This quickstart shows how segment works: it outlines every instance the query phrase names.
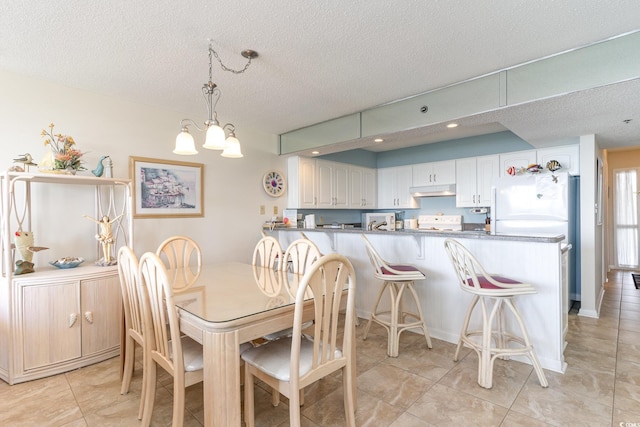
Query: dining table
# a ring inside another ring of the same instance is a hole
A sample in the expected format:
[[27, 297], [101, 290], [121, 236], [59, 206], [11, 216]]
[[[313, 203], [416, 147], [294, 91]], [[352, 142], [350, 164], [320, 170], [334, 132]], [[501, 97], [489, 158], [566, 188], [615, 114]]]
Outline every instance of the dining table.
[[[260, 341], [265, 335], [292, 327], [295, 304], [295, 293], [301, 276], [268, 267], [260, 267], [240, 262], [221, 262], [212, 264], [204, 264], [196, 280], [186, 288], [175, 292], [174, 299], [178, 311], [181, 332], [203, 345], [204, 393], [204, 426], [241, 426], [241, 368], [240, 347], [243, 343]], [[310, 298], [304, 305], [303, 321], [313, 320], [313, 302]]]

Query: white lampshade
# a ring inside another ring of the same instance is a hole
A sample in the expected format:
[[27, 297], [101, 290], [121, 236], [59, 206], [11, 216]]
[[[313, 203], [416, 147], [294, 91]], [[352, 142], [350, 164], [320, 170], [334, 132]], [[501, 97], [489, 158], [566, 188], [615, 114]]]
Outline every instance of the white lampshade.
[[194, 155], [199, 152], [195, 149], [195, 143], [193, 138], [186, 128], [183, 129], [176, 138], [175, 148], [173, 151], [173, 153], [181, 155]]
[[225, 133], [223, 129], [219, 126], [214, 123], [207, 128], [206, 135], [205, 143], [203, 144], [203, 148], [215, 150], [221, 150], [225, 149]]
[[235, 136], [231, 135], [226, 139], [226, 144], [223, 152], [220, 156], [231, 158], [240, 158], [244, 156], [241, 151], [241, 147], [238, 139]]

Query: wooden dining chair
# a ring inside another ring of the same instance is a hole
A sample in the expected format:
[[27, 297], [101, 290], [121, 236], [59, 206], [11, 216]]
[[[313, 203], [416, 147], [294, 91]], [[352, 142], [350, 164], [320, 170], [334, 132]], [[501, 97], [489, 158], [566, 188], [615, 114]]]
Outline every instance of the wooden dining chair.
[[[315, 382], [337, 371], [342, 371], [345, 416], [348, 426], [355, 426], [355, 391], [353, 382], [355, 359], [355, 273], [352, 265], [347, 258], [340, 254], [332, 253], [319, 258], [305, 273], [295, 295], [293, 334], [244, 351], [241, 356], [245, 363], [245, 387], [244, 392], [245, 422], [247, 427], [254, 427], [254, 378], [258, 378], [289, 398], [290, 426], [300, 426], [300, 402], [301, 390]], [[302, 334], [304, 305], [309, 302], [305, 295], [311, 293], [315, 316], [313, 340]], [[347, 300], [344, 332], [341, 338], [338, 326], [341, 303], [343, 298]]]
[[145, 369], [148, 348], [145, 344], [145, 336], [143, 326], [142, 302], [140, 298], [138, 274], [138, 260], [132, 249], [127, 246], [122, 246], [119, 250], [117, 255], [118, 267], [122, 296], [124, 317], [125, 322], [124, 329], [123, 347], [121, 351], [124, 361], [124, 365], [121, 389], [121, 394], [128, 394], [135, 365], [135, 356], [136, 344], [143, 349], [143, 375], [141, 396], [138, 419], [142, 419], [146, 392], [146, 377], [147, 373]]
[[154, 405], [157, 368], [158, 365], [173, 377], [173, 416], [172, 427], [179, 427], [183, 425], [185, 401], [185, 388], [197, 383], [203, 381], [203, 350], [201, 344], [188, 337], [180, 335], [178, 315], [174, 300], [174, 291], [165, 267], [158, 255], [148, 251], [140, 258], [139, 269], [139, 277], [143, 285], [144, 334], [147, 338], [146, 343], [149, 355], [145, 363], [146, 378], [145, 409], [142, 420], [142, 426], [149, 426]]
[[255, 246], [252, 258], [252, 264], [255, 266], [269, 267], [275, 269], [280, 269], [283, 253], [282, 248], [278, 240], [272, 236], [264, 235]]
[[196, 281], [200, 274], [202, 265], [202, 257], [200, 248], [194, 240], [185, 236], [174, 236], [167, 239], [161, 243], [156, 251], [156, 255], [163, 261], [167, 270], [170, 275], [170, 281], [175, 291], [189, 287]]

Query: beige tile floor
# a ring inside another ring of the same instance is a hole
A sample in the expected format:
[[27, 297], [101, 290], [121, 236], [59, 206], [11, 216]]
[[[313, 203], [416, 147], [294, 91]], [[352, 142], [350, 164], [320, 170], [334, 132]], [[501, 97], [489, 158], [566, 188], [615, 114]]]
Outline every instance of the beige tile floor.
[[[426, 349], [423, 336], [409, 333], [402, 335], [399, 358], [386, 357], [386, 336], [382, 328], [374, 329], [366, 341], [361, 338], [363, 327], [359, 327], [357, 346], [358, 426], [422, 427], [439, 425], [446, 426], [609, 426], [640, 425], [640, 290], [635, 289], [629, 272], [612, 272], [609, 277], [599, 320], [571, 314], [566, 357], [569, 367], [564, 375], [545, 370], [550, 388], [541, 388], [531, 366], [519, 362], [498, 360], [494, 375], [494, 388], [488, 391], [477, 385], [477, 356], [467, 348], [458, 364], [452, 361], [455, 345], [434, 339], [433, 350]], [[0, 426], [136, 426], [141, 382], [141, 369], [137, 366], [131, 392], [125, 396], [119, 394], [118, 357], [99, 364], [49, 378], [11, 386], [0, 381]], [[340, 374], [319, 381], [305, 392], [305, 404], [302, 408], [303, 426], [343, 426], [344, 420]], [[277, 408], [270, 405], [270, 393], [256, 386], [256, 425], [261, 426], [288, 426], [288, 410], [286, 398]], [[168, 426], [171, 422], [171, 378], [159, 377], [153, 421], [153, 426]], [[203, 419], [202, 387], [196, 384], [187, 390], [185, 426], [201, 426]]]

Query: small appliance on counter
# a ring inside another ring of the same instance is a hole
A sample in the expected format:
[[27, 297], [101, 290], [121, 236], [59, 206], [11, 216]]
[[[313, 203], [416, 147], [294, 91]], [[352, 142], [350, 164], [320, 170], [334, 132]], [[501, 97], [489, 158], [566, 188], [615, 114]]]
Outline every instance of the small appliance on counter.
[[373, 230], [395, 231], [396, 220], [395, 213], [366, 213], [362, 215], [362, 228], [368, 230], [375, 231]]
[[462, 215], [419, 215], [418, 220], [418, 229], [421, 231], [462, 231]]
[[304, 228], [311, 229], [316, 228], [315, 214], [306, 214], [304, 218]]

